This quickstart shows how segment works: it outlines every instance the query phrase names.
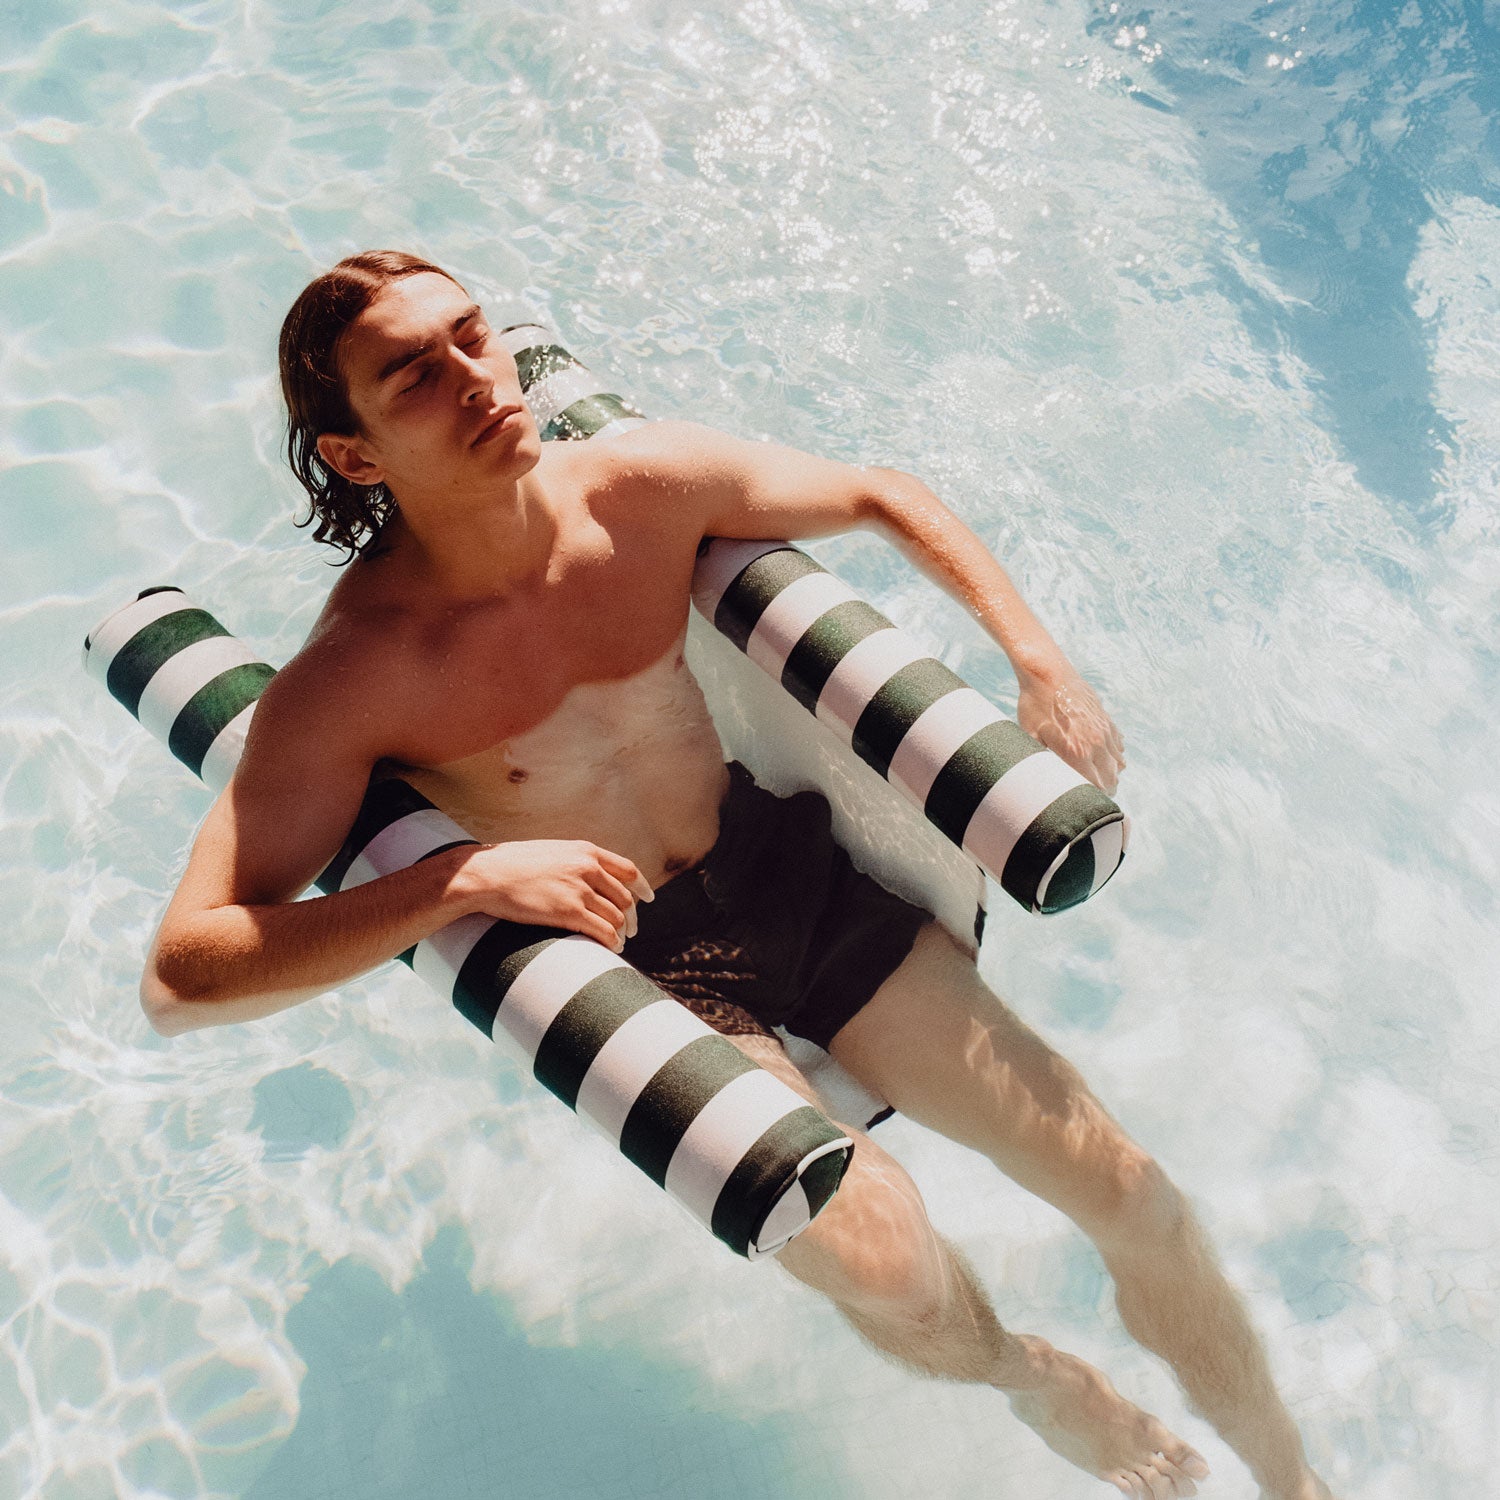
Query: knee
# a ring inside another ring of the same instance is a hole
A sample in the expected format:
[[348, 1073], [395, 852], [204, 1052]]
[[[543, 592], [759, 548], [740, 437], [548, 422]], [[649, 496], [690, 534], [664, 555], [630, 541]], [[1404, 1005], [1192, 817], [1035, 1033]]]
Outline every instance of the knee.
[[840, 1302], [847, 1310], [915, 1327], [936, 1326], [942, 1322], [948, 1303], [941, 1261], [936, 1249], [936, 1237], [924, 1223], [922, 1232], [892, 1233], [854, 1248], [845, 1263], [846, 1291]]
[[837, 1215], [830, 1208], [790, 1250], [800, 1247], [799, 1256], [782, 1255], [788, 1269], [829, 1296], [848, 1314], [920, 1326], [940, 1321], [947, 1304], [942, 1245], [930, 1223], [917, 1190], [903, 1174], [895, 1181], [883, 1175], [847, 1182], [836, 1197]]
[[1102, 1251], [1124, 1254], [1136, 1251], [1158, 1255], [1174, 1245], [1184, 1243], [1192, 1233], [1193, 1221], [1186, 1199], [1156, 1161], [1144, 1152], [1134, 1149], [1113, 1160], [1096, 1185], [1083, 1226]]

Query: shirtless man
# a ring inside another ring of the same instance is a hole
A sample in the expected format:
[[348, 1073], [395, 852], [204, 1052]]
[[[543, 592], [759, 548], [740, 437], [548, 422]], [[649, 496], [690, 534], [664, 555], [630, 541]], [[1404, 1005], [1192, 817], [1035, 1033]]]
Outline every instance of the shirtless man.
[[[605, 443], [541, 444], [510, 358], [465, 290], [434, 266], [390, 251], [347, 260], [302, 293], [282, 332], [293, 463], [312, 497], [319, 537], [358, 551], [301, 651], [265, 691], [236, 778], [211, 809], [151, 950], [141, 992], [147, 1015], [162, 1034], [271, 1015], [374, 967], [467, 912], [579, 931], [621, 951], [708, 868], [736, 797], [772, 798], [729, 769], [683, 651], [695, 554], [704, 536], [806, 538], [858, 526], [877, 527], [978, 616], [1017, 669], [1020, 723], [1108, 792], [1124, 764], [1117, 729], [980, 542], [916, 479], [890, 470], [848, 466], [678, 422], [657, 422]], [[844, 996], [829, 1050], [844, 1068], [909, 1116], [987, 1155], [1003, 1172], [1070, 1215], [1100, 1249], [1130, 1333], [1170, 1363], [1194, 1405], [1249, 1464], [1267, 1498], [1305, 1500], [1330, 1493], [1310, 1472], [1257, 1340], [1180, 1193], [1098, 1103], [1079, 1076], [984, 987], [970, 958], [934, 922], [913, 919], [870, 995]], [[1099, 1371], [1044, 1341], [1003, 1330], [965, 1262], [932, 1228], [911, 1178], [862, 1131], [843, 1125], [858, 1145], [841, 1191], [778, 1260], [794, 1276], [827, 1295], [871, 1344], [924, 1373], [993, 1385], [1056, 1452], [1130, 1496], [1192, 1496], [1208, 1467], [1190, 1446], [1119, 1395]], [[395, 768], [482, 840], [338, 894], [294, 902], [339, 848], [373, 774]], [[732, 1001], [702, 1011], [759, 1063], [817, 1102], [777, 1039]]]

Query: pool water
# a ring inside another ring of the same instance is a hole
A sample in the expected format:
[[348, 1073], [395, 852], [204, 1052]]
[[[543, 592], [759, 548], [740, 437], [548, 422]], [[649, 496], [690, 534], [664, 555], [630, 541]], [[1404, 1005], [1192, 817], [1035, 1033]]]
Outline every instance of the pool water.
[[[918, 1381], [862, 1347], [831, 1310], [768, 1267], [738, 1263], [402, 969], [256, 1024], [158, 1039], [134, 1000], [142, 956], [207, 798], [77, 667], [83, 632], [142, 585], [177, 582], [278, 663], [295, 651], [334, 575], [292, 521], [300, 496], [281, 460], [274, 337], [296, 290], [345, 252], [395, 245], [450, 264], [504, 322], [538, 319], [650, 409], [921, 474], [994, 549], [1125, 732], [1131, 859], [1096, 901], [1050, 922], [996, 899], [981, 966], [1190, 1193], [1255, 1317], [1315, 1462], [1344, 1496], [1473, 1500], [1498, 1460], [1500, 804], [1492, 768], [1500, 681], [1500, 11], [1431, 1], [1130, 6], [1074, 0], [565, 4], [11, 0], [0, 17], [0, 491], [4, 522], [0, 900], [7, 1035], [0, 1057], [0, 1493], [48, 1500], [381, 1497], [1092, 1497], [1104, 1489], [1045, 1450], [993, 1393]], [[1206, 1452], [1225, 1500], [1255, 1494], [1248, 1476], [1120, 1327], [1100, 1263], [1078, 1233], [975, 1157], [898, 1120], [880, 1128], [994, 1295], [1002, 1321], [1081, 1353]], [[875, 538], [820, 542], [815, 552], [1004, 705], [1015, 701], [1006, 661], [962, 614]]]

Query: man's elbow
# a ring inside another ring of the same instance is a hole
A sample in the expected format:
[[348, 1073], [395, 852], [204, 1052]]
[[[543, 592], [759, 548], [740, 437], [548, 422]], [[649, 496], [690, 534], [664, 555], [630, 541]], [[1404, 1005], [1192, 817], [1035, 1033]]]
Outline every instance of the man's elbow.
[[158, 942], [149, 957], [140, 982], [140, 1003], [152, 1029], [162, 1036], [173, 1037], [189, 1031], [235, 1024], [268, 1016], [324, 992], [325, 985], [284, 991], [252, 987], [234, 966], [213, 964], [212, 957], [193, 945], [179, 949]]
[[174, 961], [158, 939], [148, 958], [140, 983], [140, 1000], [143, 1012], [153, 1029], [162, 1036], [172, 1037], [210, 1023], [211, 1007], [203, 1003], [213, 998], [202, 985], [190, 982], [192, 969]]
[[193, 1028], [195, 1023], [189, 1014], [190, 1005], [163, 982], [153, 962], [144, 971], [140, 986], [140, 1000], [142, 1009], [153, 1030], [162, 1037], [173, 1037]]
[[867, 471], [867, 488], [862, 500], [862, 522], [899, 534], [909, 530], [913, 517], [927, 510], [936, 499], [929, 487], [915, 476], [900, 470], [872, 466]]

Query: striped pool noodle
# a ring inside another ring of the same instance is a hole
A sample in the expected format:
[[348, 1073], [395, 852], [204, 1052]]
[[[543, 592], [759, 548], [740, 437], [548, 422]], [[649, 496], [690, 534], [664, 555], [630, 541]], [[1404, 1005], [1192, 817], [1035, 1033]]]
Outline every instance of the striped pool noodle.
[[[806, 1227], [834, 1193], [848, 1164], [853, 1142], [807, 1102], [606, 947], [578, 934], [470, 915], [437, 931], [400, 957], [488, 1036], [498, 1026], [522, 1047], [537, 1077], [735, 1252], [752, 1259], [773, 1253]], [[85, 667], [186, 765], [217, 791], [228, 785], [256, 702], [274, 672], [175, 587], [146, 590], [91, 631], [84, 644]], [[473, 839], [406, 782], [391, 778], [371, 786], [343, 848], [315, 883], [326, 892], [344, 890]]]
[[[1009, 895], [1033, 912], [1052, 915], [1095, 895], [1119, 867], [1127, 848], [1128, 820], [1115, 802], [1023, 730], [808, 555], [781, 540], [747, 542], [715, 539], [695, 568], [694, 603], [709, 621], [921, 810], [940, 831], [992, 876]], [[517, 325], [501, 336], [517, 362], [522, 388], [545, 437], [604, 437], [640, 425], [642, 417], [537, 325]]]
[[514, 325], [501, 332], [499, 339], [516, 360], [523, 395], [539, 429], [542, 440], [574, 440], [613, 436], [644, 424], [645, 416], [618, 395], [605, 390], [601, 381], [559, 343], [549, 331], [537, 325]]
[[1028, 734], [843, 583], [801, 551], [782, 542], [714, 540], [699, 561], [694, 576], [694, 603], [715, 627], [919, 808], [934, 825], [989, 873], [1013, 899], [1034, 912], [1050, 914], [1078, 904], [1099, 890], [1123, 861], [1129, 823], [1115, 802]]

